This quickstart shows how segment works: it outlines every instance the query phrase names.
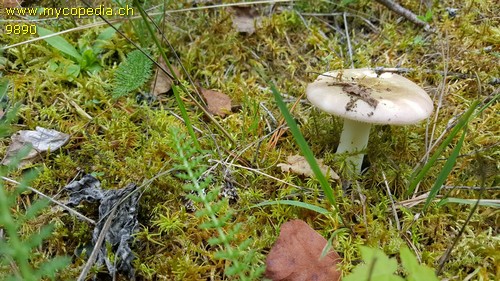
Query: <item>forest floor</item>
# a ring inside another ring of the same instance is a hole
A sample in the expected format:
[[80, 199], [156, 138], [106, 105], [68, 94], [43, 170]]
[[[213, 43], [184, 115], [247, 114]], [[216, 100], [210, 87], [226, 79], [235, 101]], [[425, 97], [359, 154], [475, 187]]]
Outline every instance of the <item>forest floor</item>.
[[[331, 242], [331, 247], [342, 257], [341, 270], [347, 275], [360, 261], [360, 244], [377, 248], [396, 258], [401, 247], [406, 244], [422, 263], [436, 269], [448, 248], [453, 247], [438, 276], [444, 280], [500, 280], [499, 198], [500, 192], [500, 106], [498, 102], [500, 77], [500, 10], [493, 0], [437, 1], [429, 6], [420, 3], [434, 1], [399, 1], [429, 24], [432, 29], [427, 31], [397, 15], [375, 1], [325, 1], [313, 0], [253, 4], [251, 8], [216, 5], [210, 1], [168, 1], [166, 17], [160, 17], [163, 1], [145, 2], [175, 52], [166, 45], [165, 50], [168, 59], [179, 72], [182, 86], [179, 94], [191, 124], [185, 125], [179, 103], [171, 90], [154, 90], [151, 86], [155, 78], [155, 65], [148, 81], [135, 90], [116, 95], [118, 67], [136, 47], [117, 32], [98, 38], [108, 26], [98, 17], [75, 18], [63, 16], [57, 20], [34, 21], [36, 17], [11, 17], [1, 22], [0, 78], [9, 80], [9, 102], [20, 104], [14, 130], [34, 130], [38, 126], [70, 135], [69, 143], [8, 175], [18, 180], [25, 170], [38, 169], [39, 175], [29, 186], [61, 202], [68, 202], [68, 194], [64, 187], [86, 174], [94, 176], [105, 190], [118, 190], [133, 182], [139, 186], [137, 225], [131, 245], [135, 258], [132, 263], [138, 280], [232, 280], [223, 273], [228, 263], [216, 257], [216, 249], [207, 241], [218, 234], [215, 229], [199, 229], [208, 219], [190, 210], [201, 206], [188, 200], [185, 185], [190, 183], [171, 170], [182, 161], [173, 143], [178, 142], [201, 148], [195, 154], [212, 178], [206, 189], [221, 188], [227, 192], [211, 199], [224, 201], [224, 194], [233, 193], [219, 211], [233, 215], [221, 229], [227, 232], [240, 222], [242, 227], [231, 238], [234, 246], [251, 237], [249, 248], [255, 252], [248, 264], [263, 266], [268, 253], [279, 234], [281, 224], [292, 219], [302, 219]], [[364, 171], [346, 191], [341, 187], [350, 177], [342, 158], [335, 154], [342, 128], [342, 121], [316, 109], [304, 98], [305, 88], [321, 73], [336, 69], [377, 67], [394, 68], [427, 91], [434, 104], [432, 116], [416, 125], [402, 126], [377, 125], [373, 127], [365, 158]], [[70, 255], [72, 262], [60, 275], [60, 280], [76, 280], [88, 258], [94, 225], [52, 205], [21, 228], [19, 235], [28, 236], [50, 222], [55, 225], [52, 235], [31, 254], [34, 265], [56, 255]], [[269, 80], [274, 82], [315, 156], [339, 175], [339, 180], [330, 180], [337, 207], [326, 200], [317, 178], [282, 171], [278, 164], [286, 162], [288, 156], [302, 154], [289, 130], [281, 131], [282, 116], [273, 97]], [[415, 174], [450, 134], [461, 116], [477, 100], [480, 106], [490, 103], [480, 114], [475, 114], [442, 151], [415, 191], [406, 194]], [[133, 20], [117, 17], [121, 33], [136, 43], [158, 61], [160, 53], [137, 11]], [[70, 31], [59, 35], [81, 55], [80, 61], [48, 40], [27, 41], [39, 37], [32, 34], [7, 34], [7, 24], [33, 24], [55, 32]], [[433, 203], [422, 213], [430, 191], [450, 163], [446, 160], [459, 151]], [[27, 191], [18, 196], [14, 214], [22, 213], [38, 197]], [[99, 220], [97, 205], [83, 202], [73, 208], [93, 220]], [[216, 96], [231, 103], [229, 109], [216, 102], [209, 118], [196, 103], [203, 106]], [[290, 202], [305, 202], [328, 210], [326, 215]], [[7, 137], [0, 142], [1, 156], [5, 153], [12, 140]], [[286, 204], [254, 205], [277, 200], [288, 200]], [[52, 6], [52, 1], [43, 1], [30, 6]], [[190, 137], [188, 128], [195, 128], [196, 142]], [[100, 5], [114, 6], [115, 2], [101, 0]], [[479, 197], [487, 200], [473, 208]], [[0, 272], [11, 269], [2, 264]], [[11, 191], [16, 187], [11, 184], [5, 184]]]

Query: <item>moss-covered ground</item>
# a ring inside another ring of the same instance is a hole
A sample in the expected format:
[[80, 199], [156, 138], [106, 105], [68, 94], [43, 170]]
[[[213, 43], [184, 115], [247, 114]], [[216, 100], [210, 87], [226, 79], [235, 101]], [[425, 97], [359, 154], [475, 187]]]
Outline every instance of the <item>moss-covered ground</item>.
[[[203, 132], [196, 134], [207, 158], [226, 162], [223, 170], [220, 165], [213, 168], [214, 186], [221, 186], [228, 176], [236, 185], [240, 200], [230, 206], [235, 210], [233, 223], [244, 222], [238, 240], [253, 238], [252, 248], [258, 252], [258, 263], [264, 264], [266, 255], [279, 233], [280, 224], [295, 217], [304, 220], [328, 239], [341, 225], [337, 215], [326, 216], [293, 206], [275, 205], [253, 208], [248, 207], [267, 200], [288, 199], [305, 202], [333, 210], [323, 196], [317, 180], [283, 172], [275, 165], [300, 152], [291, 134], [286, 132], [274, 143], [270, 144], [269, 123], [281, 116], [266, 82], [258, 71], [263, 71], [289, 99], [304, 98], [305, 85], [327, 70], [383, 66], [414, 69], [404, 75], [425, 89], [434, 101], [435, 110], [430, 119], [414, 126], [375, 126], [372, 130], [365, 163], [368, 169], [350, 191], [343, 191], [339, 182], [331, 181], [343, 217], [350, 227], [336, 233], [332, 246], [343, 258], [342, 269], [348, 272], [359, 262], [358, 244], [381, 248], [389, 255], [397, 254], [401, 245], [408, 245], [424, 263], [434, 268], [463, 225], [472, 207], [462, 203], [434, 204], [424, 213], [420, 213], [423, 203], [398, 208], [396, 221], [387, 187], [397, 203], [409, 199], [406, 192], [412, 173], [429, 149], [425, 142], [449, 134], [448, 126], [476, 100], [484, 101], [499, 94], [500, 31], [499, 8], [493, 1], [431, 1], [433, 33], [424, 31], [373, 1], [361, 0], [343, 6], [334, 1], [299, 1], [288, 3], [254, 5], [262, 16], [260, 25], [252, 35], [240, 34], [233, 26], [229, 7], [172, 12], [165, 17], [164, 33], [180, 58], [180, 62], [166, 49], [171, 62], [179, 69], [181, 64], [202, 87], [226, 93], [238, 108], [224, 118], [214, 117], [234, 139], [234, 144], [182, 93], [191, 122]], [[151, 103], [139, 103], [136, 98], [149, 92], [149, 82], [139, 91], [113, 100], [113, 73], [117, 66], [134, 47], [123, 37], [116, 35], [106, 43], [99, 59], [102, 69], [93, 75], [83, 70], [74, 80], [52, 66], [55, 59], [62, 66], [69, 58], [42, 40], [3, 50], [0, 59], [0, 71], [12, 84], [9, 100], [22, 103], [15, 129], [32, 129], [39, 126], [71, 134], [70, 142], [32, 166], [40, 169], [40, 175], [30, 186], [63, 202], [67, 197], [62, 188], [83, 173], [94, 173], [105, 189], [119, 189], [132, 182], [140, 184], [173, 166], [170, 127], [187, 128], [172, 113], [181, 114], [172, 94], [163, 94]], [[184, 182], [171, 174], [165, 174], [143, 188], [138, 218], [140, 225], [132, 248], [136, 255], [134, 263], [139, 280], [224, 280], [225, 261], [214, 258], [214, 249], [206, 242], [215, 232], [198, 229], [202, 220], [186, 210]], [[486, 187], [482, 198], [498, 200], [500, 180], [500, 106], [497, 101], [471, 121], [459, 157], [444, 185], [455, 189], [443, 189], [439, 195], [473, 200], [478, 197], [477, 187]], [[499, 280], [500, 274], [499, 207], [479, 206], [445, 264], [440, 278], [448, 280]], [[70, 255], [73, 263], [61, 274], [61, 280], [74, 280], [87, 258], [76, 254], [90, 244], [93, 226], [55, 207], [50, 208], [22, 230], [28, 235], [44, 224], [55, 223], [54, 234], [33, 255], [33, 263], [54, 255]], [[342, 127], [340, 120], [320, 112], [307, 103], [298, 103], [292, 112], [313, 152], [345, 178], [344, 166], [334, 154]], [[120, 28], [124, 34], [157, 57], [158, 53], [144, 27], [132, 28], [131, 22], [124, 22]], [[419, 186], [417, 196], [429, 191], [456, 143], [458, 136], [443, 153]], [[66, 33], [62, 36], [76, 47], [91, 44], [106, 25]], [[63, 19], [38, 23], [56, 32], [99, 21], [99, 18]], [[9, 35], [2, 31], [0, 41], [5, 47], [37, 37], [32, 35]], [[424, 15], [428, 9], [419, 1], [400, 1], [415, 13]], [[36, 198], [27, 192], [18, 198], [19, 212]], [[95, 208], [87, 204], [76, 209], [95, 220], [97, 214]], [[167, 10], [193, 7], [190, 1], [172, 1]], [[10, 140], [5, 138], [0, 144], [0, 151], [5, 152]], [[284, 180], [285, 185], [262, 173]], [[92, 116], [92, 121], [84, 117], [81, 110]], [[457, 8], [454, 17], [448, 8]], [[359, 191], [367, 198], [361, 201]]]

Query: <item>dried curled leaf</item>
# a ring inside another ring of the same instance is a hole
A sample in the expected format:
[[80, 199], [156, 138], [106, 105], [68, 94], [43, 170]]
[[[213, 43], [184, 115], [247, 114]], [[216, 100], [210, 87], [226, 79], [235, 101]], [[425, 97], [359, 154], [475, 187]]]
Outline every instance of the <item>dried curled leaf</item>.
[[[281, 163], [277, 165], [284, 172], [291, 172], [295, 174], [302, 175], [308, 177], [313, 177], [314, 175], [313, 171], [312, 171], [310, 166], [306, 159], [302, 156], [298, 155], [292, 155], [287, 157], [287, 163]], [[339, 177], [332, 169], [332, 168], [324, 164], [322, 159], [316, 159], [322, 173], [332, 179], [339, 179]]]
[[68, 142], [69, 138], [69, 135], [53, 130], [37, 126], [35, 131], [31, 130], [22, 130], [15, 133], [11, 138], [12, 141], [7, 150], [7, 152], [2, 162], [3, 165], [8, 165], [23, 147], [30, 144], [32, 148], [28, 154], [20, 161], [19, 166], [24, 166], [28, 164], [42, 153], [49, 151], [54, 151], [58, 149]]
[[256, 25], [259, 26], [261, 21], [261, 19], [258, 14], [255, 8], [250, 6], [234, 6], [230, 8], [233, 15], [233, 27], [236, 31], [250, 35], [255, 32]]
[[[161, 69], [157, 67], [156, 68], [155, 74], [151, 85], [151, 92], [154, 96], [158, 96], [158, 95], [167, 93], [171, 88], [173, 82], [171, 78]], [[165, 62], [162, 56], [160, 56], [159, 61], [158, 60], [159, 65], [169, 73], [171, 74], [168, 67]], [[174, 66], [172, 66], [173, 70], [178, 78], [179, 76], [180, 78], [180, 73], [178, 69]]]
[[21, 7], [21, 5], [23, 2], [23, 0], [0, 0], [0, 7], [4, 8], [8, 8]]
[[223, 117], [227, 114], [231, 112], [231, 101], [230, 97], [225, 94], [217, 91], [205, 89], [199, 86], [199, 90], [205, 100], [207, 104], [207, 109], [211, 114]]
[[341, 273], [336, 267], [341, 260], [338, 254], [333, 251], [328, 252], [324, 257], [321, 257], [323, 249], [327, 245], [327, 241], [318, 233], [302, 220], [292, 220], [282, 225], [280, 234], [275, 244], [272, 248], [266, 260], [266, 268], [265, 277], [275, 281], [300, 281], [305, 280], [328, 281], [340, 281]]

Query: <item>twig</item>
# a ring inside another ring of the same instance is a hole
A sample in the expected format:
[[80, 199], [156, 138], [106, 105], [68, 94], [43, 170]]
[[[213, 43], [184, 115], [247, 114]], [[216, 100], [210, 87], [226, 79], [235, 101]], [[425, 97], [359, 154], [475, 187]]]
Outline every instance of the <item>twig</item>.
[[[460, 189], [477, 190], [481, 190], [482, 188], [483, 187], [469, 186], [454, 186], [444, 185], [440, 188], [449, 189]], [[494, 187], [483, 188], [486, 190], [500, 190], [500, 186], [492, 186]]]
[[[181, 116], [178, 115], [171, 110], [168, 110], [169, 113], [177, 119], [184, 123], [184, 121]], [[199, 133], [202, 134], [204, 134], [204, 132], [200, 129], [193, 125], [192, 124], [193, 129]]]
[[[429, 194], [429, 192], [427, 192], [423, 194], [413, 198], [406, 200], [397, 202], [395, 205], [397, 207], [405, 207], [410, 208], [421, 203], [426, 200]], [[442, 196], [438, 195], [437, 195], [435, 200], [436, 200]]]
[[395, 2], [391, 0], [375, 0], [397, 14], [404, 17], [405, 18], [418, 26], [423, 27], [425, 31], [430, 31], [431, 29], [430, 25], [423, 21], [418, 18], [414, 13]]
[[347, 21], [346, 17], [346, 13], [343, 13], [343, 17], [345, 32], [347, 41], [349, 57], [351, 62], [351, 68], [354, 68], [353, 55], [352, 47], [351, 45], [349, 33]]
[[264, 102], [260, 102], [259, 104], [264, 110], [267, 114], [271, 120], [272, 126], [271, 124], [270, 131], [272, 131], [278, 124], [278, 122], [270, 110], [265, 106]]
[[439, 74], [443, 76], [445, 75], [449, 78], [462, 79], [470, 78], [473, 77], [469, 74], [456, 72], [443, 71], [427, 69], [419, 69], [400, 67], [376, 67], [372, 70], [379, 76], [383, 73], [387, 72], [392, 73], [403, 74], [407, 74], [416, 71], [421, 71], [428, 74]]
[[88, 273], [93, 265], [94, 264], [103, 242], [115, 216], [116, 211], [119, 205], [120, 204], [116, 204], [113, 208], [109, 214], [107, 219], [104, 224], [102, 229], [96, 242], [93, 250], [91, 254], [77, 280], [78, 281], [83, 281], [85, 280]]
[[342, 12], [343, 13], [340, 12], [336, 13], [300, 13], [298, 14], [302, 16], [317, 17], [325, 17], [340, 16], [344, 14], [349, 17], [357, 17], [359, 18], [366, 23], [366, 24], [373, 32], [378, 33], [380, 32], [380, 29], [377, 27], [368, 19], [359, 15], [350, 13]]
[[369, 235], [368, 226], [366, 212], [366, 197], [362, 192], [359, 184], [357, 180], [356, 182], [356, 188], [359, 195], [362, 207], [363, 219], [365, 226], [366, 233], [366, 237], [367, 239]]
[[279, 182], [296, 188], [300, 190], [306, 190], [306, 188], [289, 183], [281, 179], [277, 178], [265, 173], [260, 171], [257, 169], [255, 169], [247, 167], [232, 163], [224, 163], [221, 161], [214, 159], [210, 159], [209, 162], [214, 162], [222, 165], [231, 166], [251, 171], [256, 173], [267, 177]]
[[439, 260], [439, 262], [438, 266], [436, 270], [436, 274], [439, 275], [441, 272], [444, 266], [450, 255], [452, 250], [456, 245], [460, 239], [460, 238], [463, 234], [467, 225], [476, 211], [481, 201], [482, 196], [484, 191], [484, 177], [482, 183], [482, 188], [479, 193], [478, 198], [476, 202], [472, 207], [468, 216], [463, 225], [459, 231], [459, 232], [453, 241], [453, 242], [447, 249], [443, 255]]
[[[413, 251], [415, 254], [419, 263], [422, 263], [421, 255], [416, 247], [410, 238], [409, 239], [405, 233], [402, 233], [402, 237], [406, 240], [407, 244], [413, 249]], [[411, 236], [411, 232], [409, 231], [406, 232], [409, 233]]]
[[397, 228], [399, 232], [401, 231], [401, 227], [399, 219], [397, 213], [396, 208], [392, 194], [389, 188], [389, 187], [385, 173], [382, 170], [382, 175], [384, 180], [385, 186], [391, 202], [392, 211], [395, 219]]
[[[51, 202], [59, 206], [70, 213], [94, 225], [96, 224], [96, 222], [73, 209], [58, 201], [29, 186], [25, 186], [27, 189], [33, 192], [42, 197], [47, 199]], [[22, 184], [12, 179], [3, 176], [0, 178], [6, 181], [19, 185], [21, 185]]]

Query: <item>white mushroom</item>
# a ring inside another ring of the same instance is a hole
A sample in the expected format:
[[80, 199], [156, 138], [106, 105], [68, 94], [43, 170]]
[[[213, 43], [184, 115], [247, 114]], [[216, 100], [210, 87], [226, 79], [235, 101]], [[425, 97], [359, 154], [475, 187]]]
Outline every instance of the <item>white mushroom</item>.
[[322, 74], [312, 83], [307, 86], [306, 92], [308, 100], [318, 108], [330, 114], [338, 116], [344, 119], [344, 124], [337, 153], [358, 153], [347, 158], [354, 169], [351, 171], [359, 175], [364, 154], [362, 152], [367, 146], [371, 124], [383, 124], [404, 125], [416, 123], [430, 116], [433, 109], [432, 101], [424, 90], [411, 81], [399, 75], [391, 73], [383, 73], [378, 76], [372, 69], [345, 69]]

